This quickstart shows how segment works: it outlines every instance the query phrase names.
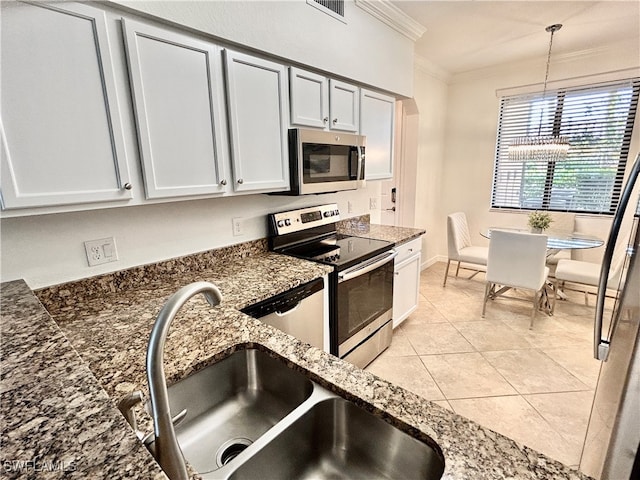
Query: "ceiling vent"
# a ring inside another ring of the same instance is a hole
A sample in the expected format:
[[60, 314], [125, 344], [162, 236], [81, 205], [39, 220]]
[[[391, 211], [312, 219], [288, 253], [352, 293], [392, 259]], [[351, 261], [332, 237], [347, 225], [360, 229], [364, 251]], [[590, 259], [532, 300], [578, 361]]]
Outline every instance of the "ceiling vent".
[[332, 16], [341, 20], [344, 20], [344, 0], [307, 0], [307, 3]]

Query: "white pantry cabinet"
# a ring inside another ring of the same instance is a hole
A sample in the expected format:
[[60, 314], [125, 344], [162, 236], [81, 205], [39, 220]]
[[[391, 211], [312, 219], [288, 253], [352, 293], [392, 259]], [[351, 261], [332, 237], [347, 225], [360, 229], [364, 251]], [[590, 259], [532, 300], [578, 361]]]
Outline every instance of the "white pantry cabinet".
[[224, 53], [227, 88], [227, 103], [231, 149], [231, 157], [234, 179], [234, 190], [238, 192], [259, 192], [280, 191], [289, 190], [288, 132], [287, 97], [288, 89], [285, 66], [280, 64], [227, 49]]
[[1, 23], [2, 37], [2, 96], [0, 129], [2, 208], [7, 209], [129, 200], [132, 195], [117, 92], [105, 13], [101, 10], [85, 4], [31, 4], [2, 1]]
[[321, 128], [327, 130], [358, 132], [360, 109], [360, 94], [357, 86], [328, 78], [324, 76], [297, 68], [291, 66], [290, 76], [291, 124], [295, 126], [303, 126]]
[[163, 198], [179, 196], [225, 193], [228, 182], [225, 169], [228, 147], [224, 125], [224, 92], [221, 49], [214, 44], [184, 34], [122, 18], [140, 150], [147, 198]]
[[398, 254], [395, 260], [394, 271], [393, 308], [393, 329], [399, 325], [417, 308], [419, 300], [420, 275], [421, 261], [421, 238], [418, 238], [397, 247]]
[[387, 95], [361, 88], [360, 101], [360, 134], [366, 136], [366, 157], [365, 176], [366, 180], [393, 179], [394, 138], [395, 130], [395, 98]]

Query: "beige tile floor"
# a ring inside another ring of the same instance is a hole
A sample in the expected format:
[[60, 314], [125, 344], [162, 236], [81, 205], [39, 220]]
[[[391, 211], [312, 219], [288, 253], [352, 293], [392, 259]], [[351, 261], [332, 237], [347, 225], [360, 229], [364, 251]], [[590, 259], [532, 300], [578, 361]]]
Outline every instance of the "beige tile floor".
[[485, 318], [481, 317], [485, 275], [479, 274], [469, 280], [469, 271], [462, 270], [459, 278], [449, 276], [446, 288], [442, 286], [444, 263], [438, 263], [422, 272], [419, 307], [394, 331], [393, 344], [366, 369], [371, 372], [472, 420], [575, 468], [579, 464], [600, 364], [591, 357], [592, 347], [593, 297], [590, 306], [585, 306], [583, 293], [567, 292], [568, 300], [558, 302], [553, 318], [539, 312], [533, 329], [529, 329], [531, 308], [529, 303], [501, 299], [489, 302]]

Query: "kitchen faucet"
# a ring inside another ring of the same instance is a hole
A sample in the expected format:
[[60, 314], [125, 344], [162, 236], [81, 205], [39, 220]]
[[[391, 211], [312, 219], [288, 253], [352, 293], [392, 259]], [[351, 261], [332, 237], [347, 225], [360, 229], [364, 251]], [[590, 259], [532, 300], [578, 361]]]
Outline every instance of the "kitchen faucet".
[[171, 296], [159, 313], [151, 332], [147, 352], [146, 365], [155, 435], [155, 458], [171, 480], [188, 480], [188, 474], [183, 456], [177, 441], [170, 411], [166, 379], [163, 364], [163, 350], [170, 325], [181, 307], [190, 299], [199, 293], [203, 293], [210, 306], [215, 306], [220, 303], [222, 296], [218, 288], [209, 282], [195, 282], [181, 288]]

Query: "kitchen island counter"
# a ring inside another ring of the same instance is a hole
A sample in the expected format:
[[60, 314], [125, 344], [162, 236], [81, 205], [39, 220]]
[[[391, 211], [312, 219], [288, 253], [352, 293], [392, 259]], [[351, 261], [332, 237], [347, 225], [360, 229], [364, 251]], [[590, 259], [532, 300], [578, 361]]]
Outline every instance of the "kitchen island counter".
[[[80, 416], [99, 407], [119, 416], [114, 406], [118, 399], [137, 388], [147, 393], [145, 366], [146, 343], [155, 317], [169, 295], [179, 287], [194, 280], [208, 280], [218, 285], [224, 297], [222, 304], [212, 308], [199, 295], [186, 304], [172, 325], [165, 349], [165, 370], [170, 384], [227, 356], [238, 349], [257, 348], [282, 359], [293, 368], [305, 372], [315, 381], [354, 402], [418, 438], [431, 437], [441, 447], [445, 460], [444, 479], [583, 479], [587, 477], [549, 458], [322, 351], [307, 345], [238, 311], [243, 306], [327, 273], [325, 266], [266, 252], [258, 253], [234, 260], [232, 268], [227, 262], [209, 264], [197, 273], [183, 269], [180, 263], [162, 267], [166, 277], [161, 287], [158, 278], [128, 283], [126, 275], [85, 284], [85, 296], [81, 295], [82, 285], [66, 285], [36, 292], [57, 323], [47, 316], [46, 320], [51, 328], [59, 326], [65, 337], [55, 351], [35, 348], [39, 343], [37, 335], [28, 335], [34, 312], [16, 308], [9, 317], [3, 308], [3, 337], [19, 335], [40, 361], [24, 363], [22, 373], [25, 378], [37, 377], [41, 365], [55, 364], [64, 369], [70, 355], [79, 362], [75, 349], [105, 392], [97, 391], [73, 404]], [[125, 473], [113, 475], [113, 469], [120, 469], [133, 478], [154, 478], [146, 473], [154, 462], [139, 443], [131, 448], [132, 454], [128, 462], [103, 467], [102, 478], [127, 477]], [[82, 435], [90, 435], [95, 426], [76, 424], [59, 432], [58, 440], [37, 438], [8, 429], [3, 424], [3, 436], [13, 434], [14, 442], [25, 451], [32, 451], [39, 442], [47, 444]], [[7, 302], [34, 302], [35, 298], [22, 282], [3, 283], [3, 303], [6, 290], [17, 289]], [[33, 412], [20, 403], [3, 401], [3, 410], [9, 408], [16, 421], [32, 422]], [[128, 444], [138, 442], [132, 432], [121, 419], [112, 426], [112, 434], [126, 439]], [[47, 398], [52, 385], [32, 385], [34, 398]], [[137, 409], [140, 429], [150, 432], [150, 419], [142, 409]], [[3, 372], [11, 369], [18, 358], [3, 356]], [[93, 444], [104, 445], [105, 452], [114, 447], [109, 439], [98, 438]], [[51, 401], [57, 403], [65, 400], [54, 395]], [[131, 475], [136, 471], [144, 473], [140, 476]], [[3, 393], [6, 380], [3, 373]], [[90, 478], [101, 478], [97, 473]]]

